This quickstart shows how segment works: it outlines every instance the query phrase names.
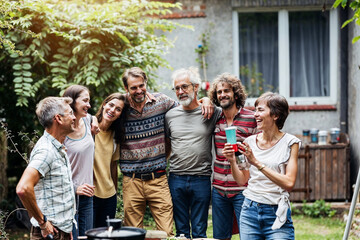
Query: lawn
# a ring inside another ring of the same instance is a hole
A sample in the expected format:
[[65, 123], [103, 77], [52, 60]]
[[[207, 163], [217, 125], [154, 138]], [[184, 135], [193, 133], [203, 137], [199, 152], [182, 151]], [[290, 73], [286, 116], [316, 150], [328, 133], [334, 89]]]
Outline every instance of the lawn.
[[[295, 239], [306, 240], [332, 240], [341, 239], [345, 228], [345, 223], [340, 219], [335, 217], [331, 218], [314, 218], [306, 217], [302, 215], [297, 215], [293, 217], [295, 228]], [[25, 230], [19, 230], [14, 231], [8, 231], [10, 240], [20, 239], [24, 240], [29, 238], [28, 232]], [[213, 230], [212, 226], [211, 215], [210, 214], [208, 224], [207, 237], [212, 238], [213, 234]], [[239, 240], [239, 235], [233, 235], [232, 240]], [[152, 226], [145, 227], [148, 229], [155, 229], [155, 225], [153, 223]], [[358, 238], [352, 237], [350, 236], [349, 240], [354, 240]]]
[[[335, 217], [331, 218], [314, 218], [306, 217], [302, 215], [295, 215], [297, 216], [292, 216], [295, 228], [295, 239], [308, 240], [323, 240], [321, 239], [332, 240], [341, 239], [345, 228], [345, 223], [340, 219]], [[207, 236], [208, 238], [212, 238], [213, 231], [212, 226], [211, 217], [209, 217]], [[239, 240], [239, 235], [233, 235], [232, 240]]]

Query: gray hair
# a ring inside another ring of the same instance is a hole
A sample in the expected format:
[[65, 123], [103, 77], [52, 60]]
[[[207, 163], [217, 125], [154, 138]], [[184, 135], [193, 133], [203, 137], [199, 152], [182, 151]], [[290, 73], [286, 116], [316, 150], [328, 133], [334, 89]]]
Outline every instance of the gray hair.
[[175, 88], [174, 84], [175, 80], [183, 77], [187, 77], [189, 78], [191, 83], [200, 85], [201, 83], [201, 79], [199, 73], [198, 68], [194, 67], [190, 67], [187, 69], [183, 68], [179, 69], [174, 72], [173, 73], [171, 77], [172, 79], [173, 85]]
[[36, 110], [36, 114], [38, 118], [41, 125], [45, 128], [49, 128], [52, 126], [54, 117], [58, 114], [64, 114], [66, 109], [66, 104], [70, 105], [71, 104], [73, 100], [69, 97], [47, 97], [43, 99], [37, 104]]

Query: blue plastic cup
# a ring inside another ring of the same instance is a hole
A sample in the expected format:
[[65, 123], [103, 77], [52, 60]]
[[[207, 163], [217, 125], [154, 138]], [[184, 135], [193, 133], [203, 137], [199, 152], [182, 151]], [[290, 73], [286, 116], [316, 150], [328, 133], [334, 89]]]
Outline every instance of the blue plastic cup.
[[227, 144], [228, 143], [232, 144], [232, 146], [235, 152], [238, 152], [238, 148], [236, 142], [237, 142], [236, 137], [236, 132], [237, 128], [235, 127], [227, 127], [226, 129], [225, 127], [225, 132], [227, 140]]

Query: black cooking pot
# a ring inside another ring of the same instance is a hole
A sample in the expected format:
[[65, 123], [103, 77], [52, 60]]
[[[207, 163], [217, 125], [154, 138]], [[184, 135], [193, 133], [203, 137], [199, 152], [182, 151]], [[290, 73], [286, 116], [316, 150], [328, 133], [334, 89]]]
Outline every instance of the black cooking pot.
[[113, 229], [109, 236], [109, 234], [108, 227], [99, 227], [101, 228], [97, 228], [86, 231], [85, 234], [87, 237], [87, 239], [94, 239], [98, 240], [102, 239], [123, 240], [145, 240], [146, 230], [140, 228], [132, 227], [122, 227], [119, 229]]

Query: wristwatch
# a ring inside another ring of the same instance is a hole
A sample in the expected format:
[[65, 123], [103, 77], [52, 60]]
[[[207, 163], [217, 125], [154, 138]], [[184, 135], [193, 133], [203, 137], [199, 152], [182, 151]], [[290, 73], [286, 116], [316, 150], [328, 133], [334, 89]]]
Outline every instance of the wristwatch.
[[43, 225], [47, 222], [47, 218], [46, 215], [43, 214], [43, 222], [44, 220], [43, 224], [39, 224], [39, 225]]

